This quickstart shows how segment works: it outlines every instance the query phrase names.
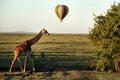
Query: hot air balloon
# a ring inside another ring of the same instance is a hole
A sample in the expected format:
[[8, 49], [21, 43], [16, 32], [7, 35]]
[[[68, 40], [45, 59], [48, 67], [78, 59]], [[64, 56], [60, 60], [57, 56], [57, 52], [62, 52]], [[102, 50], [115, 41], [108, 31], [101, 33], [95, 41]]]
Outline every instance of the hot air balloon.
[[68, 13], [69, 12], [69, 8], [65, 5], [57, 5], [55, 8], [55, 12], [58, 17], [60, 20], [61, 23], [64, 18]]

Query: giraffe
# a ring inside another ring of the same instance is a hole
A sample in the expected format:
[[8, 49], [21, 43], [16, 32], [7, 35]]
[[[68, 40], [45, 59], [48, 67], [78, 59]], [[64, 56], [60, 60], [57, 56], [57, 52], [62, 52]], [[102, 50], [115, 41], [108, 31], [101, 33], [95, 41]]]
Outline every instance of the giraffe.
[[[12, 68], [16, 60], [18, 61], [20, 67], [22, 72], [25, 73], [26, 69], [26, 65], [27, 59], [29, 56], [32, 62], [32, 67], [34, 72], [35, 71], [34, 64], [32, 57], [30, 55], [31, 50], [31, 46], [35, 44], [42, 36], [44, 34], [50, 35], [46, 29], [45, 28], [41, 30], [36, 36], [31, 39], [26, 40], [23, 44], [17, 46], [14, 50], [14, 57], [11, 64], [9, 71], [11, 73]], [[24, 68], [23, 70], [21, 63], [19, 56], [20, 57], [22, 55], [25, 55]]]

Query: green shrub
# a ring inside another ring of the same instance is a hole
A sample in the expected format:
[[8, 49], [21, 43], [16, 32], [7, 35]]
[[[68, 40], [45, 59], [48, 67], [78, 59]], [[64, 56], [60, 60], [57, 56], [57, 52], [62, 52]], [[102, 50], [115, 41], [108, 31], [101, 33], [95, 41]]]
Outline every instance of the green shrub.
[[120, 2], [119, 4], [115, 4], [115, 2], [111, 7], [111, 8], [107, 10], [106, 14], [104, 15], [95, 16], [94, 22], [95, 20], [94, 27], [94, 28], [90, 30], [89, 35], [89, 37], [91, 40], [98, 48], [96, 52], [96, 58], [97, 60], [96, 69], [102, 71], [107, 71], [105, 70], [109, 71], [110, 70], [114, 71], [118, 71], [119, 73], [120, 69]]

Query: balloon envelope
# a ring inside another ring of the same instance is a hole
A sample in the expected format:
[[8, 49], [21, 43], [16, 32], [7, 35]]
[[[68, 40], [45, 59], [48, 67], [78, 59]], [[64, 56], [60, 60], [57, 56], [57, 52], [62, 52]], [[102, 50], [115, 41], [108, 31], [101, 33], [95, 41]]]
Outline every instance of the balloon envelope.
[[59, 19], [60, 19], [61, 23], [62, 21], [67, 14], [68, 14], [69, 10], [69, 8], [65, 5], [57, 5], [55, 8], [55, 12]]

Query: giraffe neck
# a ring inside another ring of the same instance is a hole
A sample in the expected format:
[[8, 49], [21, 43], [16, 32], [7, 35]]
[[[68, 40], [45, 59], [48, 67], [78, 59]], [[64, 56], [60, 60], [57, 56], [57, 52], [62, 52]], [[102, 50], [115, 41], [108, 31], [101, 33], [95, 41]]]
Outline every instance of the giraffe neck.
[[33, 38], [29, 40], [29, 41], [31, 45], [35, 44], [42, 36], [43, 34], [41, 30], [38, 35], [37, 35]]

